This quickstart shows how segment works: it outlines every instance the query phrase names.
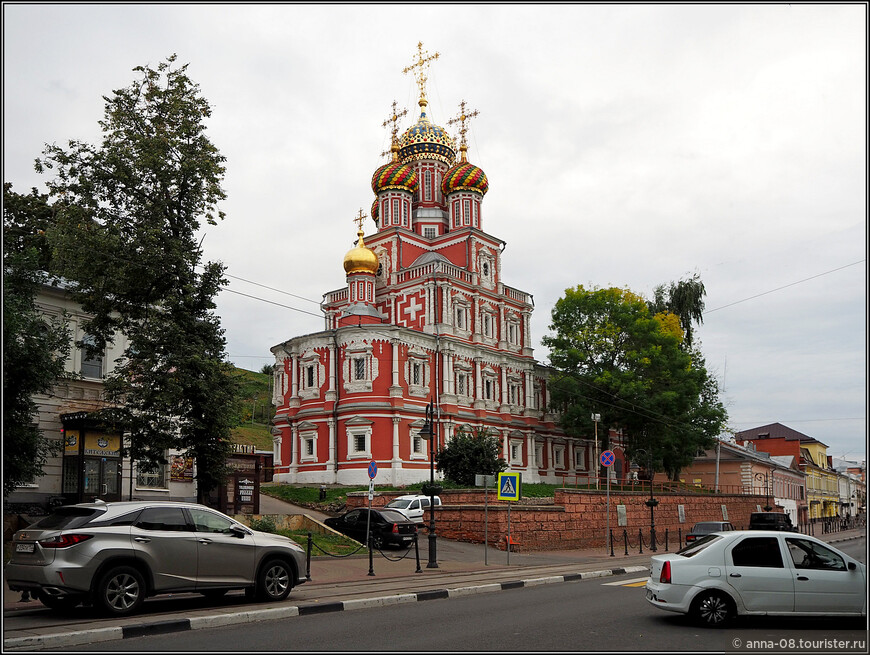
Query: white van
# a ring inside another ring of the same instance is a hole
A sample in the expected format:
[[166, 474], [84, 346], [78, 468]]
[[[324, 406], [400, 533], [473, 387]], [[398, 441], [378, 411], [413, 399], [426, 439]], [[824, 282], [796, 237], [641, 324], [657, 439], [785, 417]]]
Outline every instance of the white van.
[[[426, 513], [430, 505], [430, 497], [423, 495], [405, 495], [396, 498], [387, 504], [386, 508], [394, 509], [406, 516], [408, 519], [418, 523], [425, 523], [426, 519]], [[441, 506], [441, 502], [440, 497], [434, 496], [434, 502], [436, 507]]]

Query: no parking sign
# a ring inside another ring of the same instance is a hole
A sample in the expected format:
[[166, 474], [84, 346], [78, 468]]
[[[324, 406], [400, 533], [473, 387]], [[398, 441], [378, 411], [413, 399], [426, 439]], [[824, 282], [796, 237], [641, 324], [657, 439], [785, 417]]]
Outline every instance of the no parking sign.
[[602, 466], [609, 467], [613, 465], [615, 461], [615, 456], [612, 450], [606, 450], [601, 453], [600, 457], [600, 461]]

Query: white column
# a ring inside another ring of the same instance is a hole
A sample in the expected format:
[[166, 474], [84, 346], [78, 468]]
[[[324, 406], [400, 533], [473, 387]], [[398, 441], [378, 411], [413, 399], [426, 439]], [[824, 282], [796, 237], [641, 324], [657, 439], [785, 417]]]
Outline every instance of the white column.
[[291, 463], [290, 467], [291, 479], [294, 479], [297, 472], [298, 472], [300, 447], [299, 442], [299, 436], [297, 427], [294, 423], [291, 427]]

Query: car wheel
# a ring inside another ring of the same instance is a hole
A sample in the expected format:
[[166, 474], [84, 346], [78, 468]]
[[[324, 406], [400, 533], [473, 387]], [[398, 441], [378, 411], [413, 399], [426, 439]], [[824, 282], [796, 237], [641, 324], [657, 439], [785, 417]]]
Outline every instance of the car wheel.
[[54, 610], [62, 611], [71, 609], [77, 606], [82, 600], [82, 599], [76, 596], [55, 596], [41, 591], [37, 592], [36, 596], [45, 606]]
[[268, 601], [279, 601], [285, 599], [292, 589], [293, 581], [293, 573], [291, 567], [283, 560], [274, 559], [267, 562], [260, 571], [257, 582], [256, 596], [259, 600]]
[[378, 535], [372, 535], [371, 540], [372, 538], [372, 543], [373, 547], [379, 550], [383, 550], [384, 546], [384, 540], [382, 536]]
[[97, 584], [95, 598], [95, 604], [109, 614], [117, 616], [129, 614], [137, 610], [144, 601], [146, 589], [143, 577], [135, 568], [128, 566], [120, 566], [111, 569], [105, 573]]
[[693, 601], [691, 613], [694, 619], [700, 624], [706, 627], [723, 627], [735, 616], [736, 612], [733, 602], [730, 597], [721, 592], [713, 590], [707, 590], [700, 593]]

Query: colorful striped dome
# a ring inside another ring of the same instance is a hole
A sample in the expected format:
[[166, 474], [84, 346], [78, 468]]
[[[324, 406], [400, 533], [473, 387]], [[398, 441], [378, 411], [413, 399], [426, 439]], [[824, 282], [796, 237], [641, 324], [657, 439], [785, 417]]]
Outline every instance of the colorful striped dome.
[[399, 157], [401, 161], [405, 162], [422, 158], [439, 160], [450, 165], [455, 161], [456, 153], [453, 139], [446, 130], [432, 123], [423, 110], [416, 124], [409, 128], [402, 136], [399, 143]]
[[474, 191], [479, 193], [484, 196], [488, 189], [488, 181], [486, 175], [482, 169], [466, 161], [462, 161], [448, 169], [443, 176], [441, 187], [442, 193], [446, 196], [455, 191], [466, 190]]
[[371, 181], [372, 190], [377, 194], [384, 190], [393, 189], [398, 189], [413, 192], [417, 190], [419, 186], [419, 182], [417, 172], [410, 167], [397, 161], [392, 161], [376, 169]]
[[372, 205], [370, 215], [373, 221], [378, 225], [379, 219], [379, 202], [376, 197]]

